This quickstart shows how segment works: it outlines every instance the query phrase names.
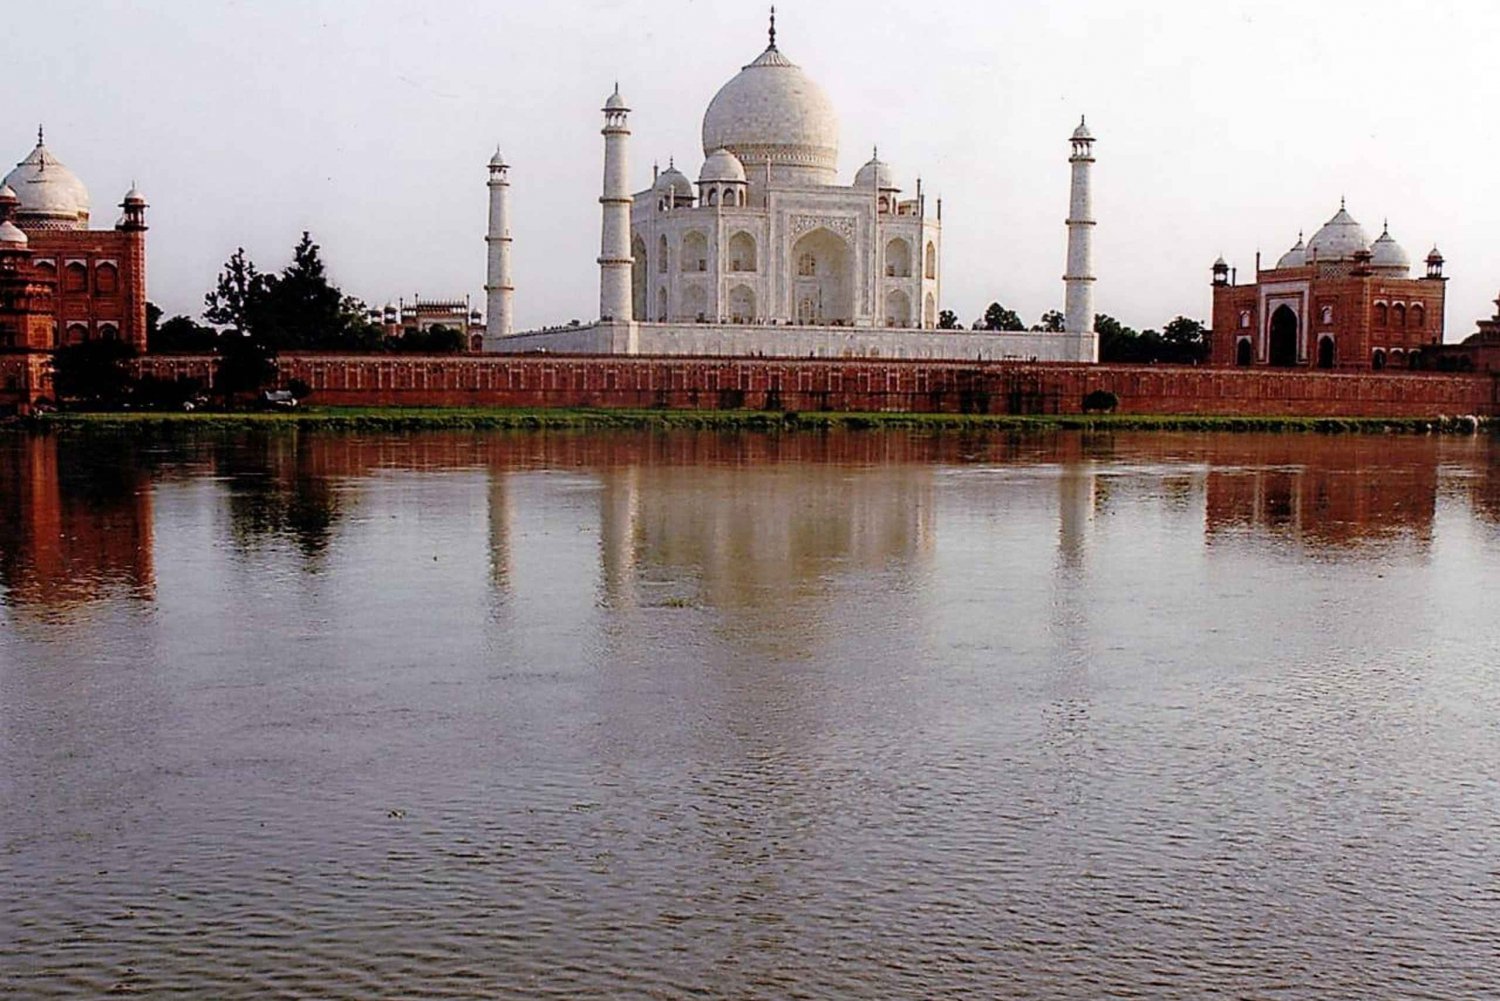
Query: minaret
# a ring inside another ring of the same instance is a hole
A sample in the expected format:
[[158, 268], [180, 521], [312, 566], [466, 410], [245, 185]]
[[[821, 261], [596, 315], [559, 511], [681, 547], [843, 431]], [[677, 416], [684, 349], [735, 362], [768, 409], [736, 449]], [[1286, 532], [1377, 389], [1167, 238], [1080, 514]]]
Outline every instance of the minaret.
[[1083, 119], [1071, 137], [1072, 154], [1069, 160], [1072, 172], [1069, 216], [1066, 223], [1068, 231], [1067, 268], [1065, 276], [1065, 331], [1070, 334], [1092, 335], [1095, 321], [1092, 240], [1094, 225], [1091, 192], [1091, 170], [1095, 160], [1093, 153], [1093, 138]]
[[503, 337], [513, 334], [512, 302], [514, 289], [511, 274], [511, 253], [512, 239], [509, 228], [510, 200], [510, 187], [508, 177], [508, 168], [498, 148], [489, 163], [489, 225], [487, 237], [486, 326], [487, 337]]
[[149, 350], [148, 335], [146, 273], [147, 264], [145, 238], [147, 228], [146, 209], [150, 206], [134, 182], [120, 203], [122, 214], [116, 226], [116, 230], [126, 235], [123, 299], [124, 315], [121, 332], [123, 338], [134, 346], [136, 352], [144, 354]]
[[603, 108], [605, 123], [602, 133], [605, 138], [605, 153], [603, 178], [601, 255], [598, 259], [600, 267], [600, 318], [605, 321], [628, 322], [632, 317], [632, 270], [634, 263], [630, 245], [630, 210], [633, 200], [628, 187], [627, 139], [630, 134], [627, 124], [628, 108], [617, 86]]

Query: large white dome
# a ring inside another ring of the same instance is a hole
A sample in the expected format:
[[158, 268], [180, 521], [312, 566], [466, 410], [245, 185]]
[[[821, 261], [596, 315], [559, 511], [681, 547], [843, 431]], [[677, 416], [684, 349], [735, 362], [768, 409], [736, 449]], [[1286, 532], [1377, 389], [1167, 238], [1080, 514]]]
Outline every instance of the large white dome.
[[16, 215], [16, 221], [41, 229], [87, 229], [89, 214], [89, 194], [81, 180], [55, 157], [40, 140], [32, 152], [5, 177], [3, 183], [13, 188], [20, 202]]
[[1358, 222], [1353, 219], [1341, 203], [1339, 211], [1309, 240], [1306, 248], [1308, 261], [1331, 262], [1352, 260], [1355, 254], [1369, 249], [1369, 238]]
[[836, 184], [839, 127], [833, 105], [820, 87], [778, 51], [774, 42], [754, 61], [721, 88], [710, 103], [703, 119], [702, 137], [705, 156], [721, 148], [730, 150], [745, 166], [752, 181], [760, 174], [753, 168], [768, 164], [786, 180], [827, 184]]

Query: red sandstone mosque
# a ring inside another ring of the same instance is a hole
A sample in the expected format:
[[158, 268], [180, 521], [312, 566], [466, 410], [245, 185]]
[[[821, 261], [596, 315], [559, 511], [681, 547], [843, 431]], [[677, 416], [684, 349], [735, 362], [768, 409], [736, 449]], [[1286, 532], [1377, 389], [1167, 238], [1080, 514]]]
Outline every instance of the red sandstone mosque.
[[47, 148], [39, 128], [36, 147], [0, 183], [0, 403], [28, 405], [44, 392], [51, 352], [66, 345], [104, 339], [125, 341], [141, 353], [147, 349], [145, 212], [148, 203], [133, 186], [120, 203], [122, 214], [112, 229], [90, 229], [90, 197], [82, 181]]
[[1443, 342], [1445, 282], [1442, 272], [1444, 259], [1436, 247], [1427, 255], [1425, 276], [1412, 279], [1410, 258], [1386, 228], [1373, 243], [1341, 202], [1338, 212], [1304, 244], [1302, 238], [1269, 269], [1257, 269], [1255, 283], [1239, 285], [1232, 280], [1230, 266], [1221, 258], [1213, 264], [1212, 365], [1365, 370], [1418, 367], [1421, 352]]

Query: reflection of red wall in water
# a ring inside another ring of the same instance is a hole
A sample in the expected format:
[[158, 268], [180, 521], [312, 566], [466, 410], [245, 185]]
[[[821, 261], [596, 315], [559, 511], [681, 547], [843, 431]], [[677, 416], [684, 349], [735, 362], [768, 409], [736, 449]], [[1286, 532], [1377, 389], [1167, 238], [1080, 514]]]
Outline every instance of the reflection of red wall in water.
[[1428, 461], [1392, 461], [1388, 442], [1379, 438], [1297, 436], [1290, 438], [1253, 438], [1246, 441], [1246, 468], [1214, 468], [1207, 476], [1207, 528], [1211, 534], [1237, 528], [1255, 528], [1337, 543], [1405, 532], [1423, 538], [1430, 536], [1435, 510], [1438, 468], [1434, 457]]
[[[602, 407], [933, 412], [1078, 413], [1087, 394], [1100, 389], [1115, 394], [1123, 413], [1184, 414], [1425, 417], [1462, 414], [1500, 415], [1500, 380], [1488, 375], [1295, 372], [1264, 369], [916, 361], [520, 356], [471, 357], [349, 356], [302, 354], [280, 358], [281, 382], [300, 379], [314, 390], [312, 402], [333, 405], [552, 407]], [[164, 378], [209, 378], [213, 367], [207, 358], [152, 356], [141, 361], [142, 371]]]
[[0, 578], [11, 604], [65, 606], [100, 599], [120, 586], [148, 599], [154, 595], [152, 497], [145, 474], [137, 474], [124, 492], [73, 492], [63, 485], [56, 439], [31, 437], [21, 448], [0, 450], [0, 481], [6, 484], [0, 509]]

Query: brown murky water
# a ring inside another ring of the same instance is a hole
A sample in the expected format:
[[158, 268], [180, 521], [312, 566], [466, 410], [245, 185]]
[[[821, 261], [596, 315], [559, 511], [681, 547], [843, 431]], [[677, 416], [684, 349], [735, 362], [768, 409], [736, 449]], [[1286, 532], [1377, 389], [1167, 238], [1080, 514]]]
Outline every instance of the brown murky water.
[[0, 995], [267, 997], [1013, 997], [1475, 998], [1500, 996], [1500, 448], [1484, 438], [1150, 435], [943, 438], [874, 433], [821, 436], [616, 435], [289, 436], [164, 445], [0, 436]]

